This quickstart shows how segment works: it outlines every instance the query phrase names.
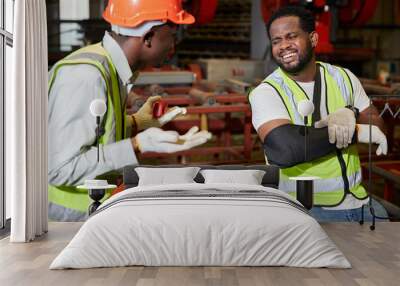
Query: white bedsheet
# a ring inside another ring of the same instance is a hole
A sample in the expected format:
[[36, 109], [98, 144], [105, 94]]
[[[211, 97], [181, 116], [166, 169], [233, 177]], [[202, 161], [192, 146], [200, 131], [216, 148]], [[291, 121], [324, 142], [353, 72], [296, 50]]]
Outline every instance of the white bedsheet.
[[351, 268], [350, 263], [313, 218], [296, 207], [275, 199], [225, 197], [221, 198], [205, 197], [159, 198], [127, 200], [116, 203], [121, 197], [134, 192], [177, 190], [195, 190], [202, 191], [209, 189], [222, 191], [261, 190], [287, 198], [291, 197], [276, 189], [250, 185], [212, 184], [180, 184], [180, 185], [146, 186], [131, 188], [112, 197], [101, 206], [104, 210], [89, 218], [72, 240], [51, 264], [50, 269], [104, 267], [136, 265], [155, 266], [192, 266], [196, 265], [233, 266], [281, 266]]

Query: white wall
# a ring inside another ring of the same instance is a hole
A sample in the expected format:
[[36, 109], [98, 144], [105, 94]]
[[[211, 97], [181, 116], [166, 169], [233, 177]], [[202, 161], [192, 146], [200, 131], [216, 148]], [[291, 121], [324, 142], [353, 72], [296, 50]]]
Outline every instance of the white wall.
[[89, 17], [89, 0], [60, 0], [60, 19], [77, 20], [88, 19]]
[[13, 24], [14, 0], [5, 0], [5, 16], [6, 14], [5, 21], [5, 27], [8, 32], [13, 33]]
[[[80, 20], [89, 19], [89, 0], [60, 0], [60, 20]], [[66, 51], [71, 50], [71, 46], [82, 46], [81, 34], [77, 31], [80, 27], [79, 24], [73, 23], [64, 23], [60, 25], [60, 44], [61, 50]]]

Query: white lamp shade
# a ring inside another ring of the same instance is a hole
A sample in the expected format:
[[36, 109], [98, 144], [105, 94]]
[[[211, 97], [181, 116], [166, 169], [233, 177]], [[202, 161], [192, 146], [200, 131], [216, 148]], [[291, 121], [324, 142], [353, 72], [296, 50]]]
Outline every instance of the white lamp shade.
[[101, 99], [96, 99], [92, 101], [90, 105], [90, 111], [92, 115], [96, 117], [97, 116], [103, 116], [105, 113], [107, 109], [106, 103]]
[[298, 112], [304, 117], [309, 115], [313, 113], [314, 111], [314, 105], [312, 101], [308, 100], [303, 100], [298, 103]]

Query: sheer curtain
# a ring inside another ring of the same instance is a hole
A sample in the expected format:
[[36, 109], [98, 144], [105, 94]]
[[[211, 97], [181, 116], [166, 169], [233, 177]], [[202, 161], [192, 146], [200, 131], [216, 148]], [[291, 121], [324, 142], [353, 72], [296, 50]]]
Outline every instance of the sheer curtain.
[[46, 8], [45, 0], [17, 0], [15, 4], [14, 33], [14, 44], [13, 53], [14, 67], [12, 79], [12, 94], [6, 100], [6, 179], [6, 186], [11, 192], [11, 233], [10, 242], [27, 242], [32, 240], [46, 232], [48, 227], [47, 210], [47, 76], [48, 66], [47, 43]]

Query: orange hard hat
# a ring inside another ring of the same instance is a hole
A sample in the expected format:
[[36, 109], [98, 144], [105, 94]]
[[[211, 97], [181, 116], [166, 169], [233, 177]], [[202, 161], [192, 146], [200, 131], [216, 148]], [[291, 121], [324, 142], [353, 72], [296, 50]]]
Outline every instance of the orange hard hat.
[[190, 24], [194, 23], [195, 19], [191, 14], [182, 9], [182, 5], [181, 0], [109, 0], [106, 8], [103, 14], [103, 18], [112, 25], [116, 25], [124, 27], [136, 27], [147, 21], [170, 21], [176, 24]]

